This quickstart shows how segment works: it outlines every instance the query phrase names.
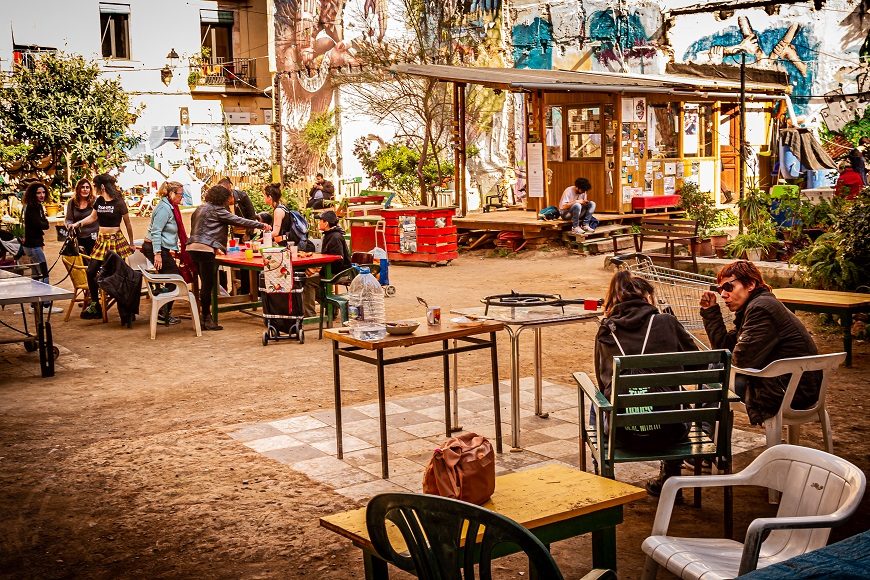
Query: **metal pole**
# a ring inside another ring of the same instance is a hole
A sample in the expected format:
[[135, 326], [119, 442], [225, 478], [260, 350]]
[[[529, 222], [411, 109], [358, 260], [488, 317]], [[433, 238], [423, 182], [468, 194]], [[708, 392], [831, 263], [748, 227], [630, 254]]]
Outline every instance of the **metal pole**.
[[461, 187], [460, 167], [461, 163], [461, 158], [459, 134], [460, 121], [459, 120], [459, 92], [458, 83], [453, 82], [453, 122], [452, 129], [453, 133], [454, 161], [454, 205], [458, 207], [460, 203]]
[[[454, 352], [452, 356], [452, 399], [452, 431], [461, 431], [462, 428], [459, 422], [458, 386], [458, 354]], [[457, 348], [458, 344], [457, 339], [453, 339], [453, 349]]]
[[466, 84], [462, 83], [460, 87], [460, 102], [459, 115], [460, 125], [461, 161], [460, 183], [461, 187], [460, 191], [459, 208], [459, 217], [464, 217], [467, 213], [467, 200], [465, 176], [467, 158], [466, 129]]
[[275, 74], [273, 81], [273, 117], [275, 152], [275, 163], [277, 167], [277, 179], [279, 183], [283, 183], [283, 142], [282, 115], [281, 76], [281, 72]]
[[738, 226], [740, 235], [743, 233], [743, 222], [744, 214], [743, 203], [745, 192], [745, 163], [744, 150], [746, 125], [745, 127], [746, 99], [746, 53], [741, 51], [740, 86], [740, 108], [739, 131], [739, 146], [738, 150], [739, 162], [739, 222]]

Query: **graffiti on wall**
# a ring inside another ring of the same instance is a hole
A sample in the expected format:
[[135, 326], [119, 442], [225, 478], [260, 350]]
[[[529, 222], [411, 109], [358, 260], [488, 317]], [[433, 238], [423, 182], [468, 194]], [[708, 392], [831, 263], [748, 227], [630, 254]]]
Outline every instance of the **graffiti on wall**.
[[797, 111], [804, 112], [810, 96], [817, 68], [816, 59], [819, 44], [814, 38], [809, 28], [793, 23], [787, 26], [775, 26], [758, 32], [754, 29], [748, 17], [739, 16], [737, 26], [730, 26], [716, 33], [705, 36], [691, 44], [683, 56], [685, 61], [704, 63], [739, 65], [741, 61], [741, 55], [746, 53], [746, 63], [757, 68], [775, 68], [782, 67], [788, 72], [793, 91], [792, 97]]
[[512, 30], [512, 47], [514, 64], [515, 68], [542, 69], [552, 69], [553, 49], [553, 29], [551, 23], [537, 15], [527, 24], [516, 24]]
[[588, 29], [588, 39], [598, 44], [595, 50], [595, 56], [602, 64], [621, 63], [630, 58], [648, 58], [654, 56], [657, 48], [650, 43], [650, 36], [647, 32], [639, 12], [615, 11], [613, 8], [594, 12], [590, 18]]
[[864, 118], [870, 104], [870, 45], [870, 0], [863, 0], [840, 23], [843, 31], [842, 44], [842, 54], [850, 60], [855, 59], [854, 64], [848, 64], [838, 69], [834, 76], [838, 88], [825, 93], [826, 107], [820, 112], [828, 130], [836, 133], [849, 132], [849, 126]]

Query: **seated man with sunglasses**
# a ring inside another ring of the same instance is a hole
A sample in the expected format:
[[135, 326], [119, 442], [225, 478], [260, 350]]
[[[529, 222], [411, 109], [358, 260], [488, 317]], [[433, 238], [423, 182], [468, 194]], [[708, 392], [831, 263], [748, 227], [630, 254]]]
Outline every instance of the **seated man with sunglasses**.
[[[728, 349], [732, 351], [732, 362], [736, 367], [761, 369], [773, 361], [787, 358], [816, 355], [818, 350], [810, 334], [800, 320], [775, 297], [756, 266], [751, 262], [740, 260], [727, 265], [718, 273], [716, 290], [704, 292], [700, 301], [701, 311], [706, 333], [714, 349]], [[766, 419], [776, 415], [782, 403], [789, 377], [759, 378], [737, 375], [733, 389], [745, 404], [752, 424], [760, 425]], [[821, 382], [821, 371], [803, 374], [793, 401], [794, 408], [809, 408], [817, 401]], [[717, 293], [721, 295], [728, 309], [735, 314], [735, 329], [727, 331], [717, 300]]]

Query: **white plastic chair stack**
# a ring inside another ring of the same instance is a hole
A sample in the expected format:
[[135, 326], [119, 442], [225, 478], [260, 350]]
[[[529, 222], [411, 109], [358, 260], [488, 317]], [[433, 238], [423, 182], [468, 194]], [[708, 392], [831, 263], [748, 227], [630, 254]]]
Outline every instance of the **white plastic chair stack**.
[[[673, 477], [667, 480], [661, 494], [651, 535], [642, 543], [642, 549], [647, 556], [642, 578], [654, 580], [659, 566], [684, 579], [713, 580], [731, 578], [823, 547], [827, 544], [831, 527], [844, 523], [858, 508], [866, 488], [866, 477], [859, 468], [845, 460], [820, 450], [784, 444], [767, 449], [739, 474], [697, 477]], [[775, 489], [783, 493], [776, 517], [753, 519], [747, 530], [744, 543], [728, 539], [667, 536], [676, 493], [682, 487], [720, 487], [737, 485], [761, 486]]]

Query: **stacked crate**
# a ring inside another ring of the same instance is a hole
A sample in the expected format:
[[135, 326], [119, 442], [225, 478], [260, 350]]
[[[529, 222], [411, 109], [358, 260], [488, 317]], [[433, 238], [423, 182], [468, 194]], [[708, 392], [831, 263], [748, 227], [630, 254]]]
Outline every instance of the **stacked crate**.
[[[451, 208], [408, 207], [408, 208], [383, 209], [382, 216], [386, 223], [386, 240], [388, 257], [391, 262], [416, 262], [433, 264], [448, 263], [458, 257], [456, 228], [452, 221], [456, 210]], [[413, 234], [416, 234], [416, 250], [402, 249], [402, 239], [408, 240], [413, 239]], [[408, 217], [413, 217], [412, 224], [406, 222]], [[415, 228], [414, 232], [410, 230], [411, 225]]]

